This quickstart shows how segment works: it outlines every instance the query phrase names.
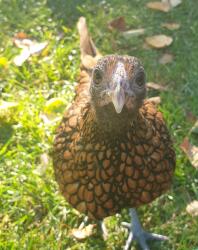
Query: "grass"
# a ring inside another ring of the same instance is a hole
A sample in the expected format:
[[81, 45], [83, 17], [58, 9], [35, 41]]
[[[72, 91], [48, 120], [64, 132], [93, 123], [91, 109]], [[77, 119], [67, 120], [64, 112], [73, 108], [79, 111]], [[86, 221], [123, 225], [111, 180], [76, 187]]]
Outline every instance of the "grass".
[[[183, 0], [182, 4], [168, 13], [156, 12], [145, 8], [146, 0], [140, 1], [136, 0], [130, 1], [125, 0], [101, 1], [44, 0], [34, 1], [10, 0], [8, 5], [7, 1], [0, 0], [0, 98], [9, 102], [17, 102], [17, 106], [5, 112], [0, 112], [0, 249], [4, 250], [39, 249], [51, 249], [55, 250], [64, 249], [78, 250], [101, 249], [117, 250], [122, 248], [127, 236], [121, 227], [121, 221], [130, 219], [125, 209], [121, 215], [108, 218], [106, 222], [110, 232], [108, 240], [104, 243], [99, 232], [83, 242], [78, 242], [69, 236], [70, 229], [78, 226], [83, 219], [83, 215], [79, 214], [69, 206], [59, 193], [54, 177], [51, 161], [46, 166], [43, 162], [41, 155], [50, 153], [55, 128], [58, 122], [44, 123], [42, 116], [46, 110], [46, 103], [52, 98], [61, 98], [66, 106], [71, 102], [74, 91], [74, 83], [78, 74], [79, 64], [79, 40], [76, 28], [76, 22], [81, 14], [86, 17], [89, 25], [90, 31], [97, 46], [103, 54], [119, 53], [137, 56], [143, 61], [147, 74], [147, 80], [158, 82], [168, 85], [169, 91], [161, 94], [162, 101], [160, 108], [167, 120], [167, 124], [174, 139], [177, 156], [177, 167], [172, 190], [149, 205], [139, 209], [144, 226], [150, 230], [170, 236], [170, 241], [162, 244], [154, 243], [150, 244], [152, 249], [173, 250], [194, 250], [198, 248], [198, 220], [187, 214], [185, 208], [189, 202], [198, 198], [198, 173], [191, 165], [178, 147], [193, 125], [186, 114], [189, 110], [198, 117], [198, 93], [197, 82], [198, 52], [196, 48], [198, 37], [198, 15], [196, 1]], [[132, 38], [127, 40], [118, 32], [108, 30], [107, 23], [114, 18], [121, 15], [125, 17], [128, 29], [143, 27], [147, 30], [145, 36], [163, 33], [172, 36], [174, 41], [170, 47], [161, 50], [147, 49], [142, 48], [144, 37]], [[13, 65], [13, 57], [20, 51], [12, 44], [12, 37], [21, 30], [38, 41], [49, 41], [48, 48], [39, 56], [34, 56], [20, 67]], [[158, 64], [158, 59], [165, 51], [174, 54], [174, 61], [166, 66]], [[161, 27], [162, 22], [177, 22], [181, 24], [181, 29], [174, 31], [169, 31]], [[61, 113], [57, 113], [57, 118], [61, 118]]]

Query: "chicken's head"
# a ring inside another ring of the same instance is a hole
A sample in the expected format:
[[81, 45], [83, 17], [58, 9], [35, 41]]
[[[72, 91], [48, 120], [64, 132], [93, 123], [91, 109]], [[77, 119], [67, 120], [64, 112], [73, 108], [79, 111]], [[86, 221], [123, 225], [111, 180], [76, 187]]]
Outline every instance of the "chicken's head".
[[145, 78], [145, 74], [144, 69], [140, 62], [137, 58], [129, 56], [110, 55], [104, 57], [99, 60], [92, 73], [90, 90], [91, 98], [93, 105], [98, 109], [110, 109], [115, 111], [112, 111], [120, 115], [122, 112], [133, 113], [138, 110], [142, 103], [146, 93]]

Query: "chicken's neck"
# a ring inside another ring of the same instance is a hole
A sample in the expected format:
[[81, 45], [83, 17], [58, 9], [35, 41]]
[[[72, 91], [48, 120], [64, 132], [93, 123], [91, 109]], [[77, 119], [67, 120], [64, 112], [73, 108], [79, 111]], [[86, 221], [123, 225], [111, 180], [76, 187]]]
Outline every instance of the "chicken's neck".
[[[112, 140], [120, 138], [124, 139], [128, 132], [134, 124], [134, 121], [136, 121], [139, 113], [139, 109], [133, 112], [129, 112], [126, 108], [123, 108], [123, 110], [120, 114], [116, 113], [115, 108], [110, 103], [110, 105], [103, 107], [98, 108], [91, 106], [89, 108], [88, 112], [86, 112], [86, 116], [84, 118], [84, 123], [85, 121], [84, 127], [85, 129], [83, 133], [87, 133], [89, 130], [92, 135], [99, 137], [98, 136], [103, 139], [108, 138]], [[88, 129], [88, 123], [91, 127], [93, 127]]]

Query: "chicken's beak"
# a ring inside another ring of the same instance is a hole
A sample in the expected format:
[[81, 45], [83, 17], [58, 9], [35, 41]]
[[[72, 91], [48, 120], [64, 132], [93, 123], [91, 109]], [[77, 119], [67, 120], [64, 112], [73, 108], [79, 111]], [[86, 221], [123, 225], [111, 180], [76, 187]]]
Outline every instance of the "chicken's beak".
[[118, 82], [115, 88], [112, 92], [111, 94], [112, 102], [114, 106], [117, 113], [121, 113], [122, 110], [125, 103], [125, 93], [123, 87], [122, 87], [120, 82]]

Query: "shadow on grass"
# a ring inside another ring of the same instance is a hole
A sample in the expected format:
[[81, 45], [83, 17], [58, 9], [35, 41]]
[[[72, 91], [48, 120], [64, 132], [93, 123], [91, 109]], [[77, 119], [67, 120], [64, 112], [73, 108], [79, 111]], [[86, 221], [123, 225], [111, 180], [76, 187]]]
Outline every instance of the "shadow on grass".
[[81, 13], [80, 9], [83, 4], [83, 1], [79, 0], [66, 0], [68, 1], [62, 0], [58, 0], [54, 1], [52, 0], [48, 0], [47, 3], [48, 6], [51, 10], [54, 18], [61, 20], [63, 24], [66, 24], [70, 26], [76, 25], [76, 23], [78, 19], [81, 15]]
[[6, 123], [2, 122], [4, 123], [0, 123], [0, 148], [6, 144], [11, 138], [13, 134], [14, 131], [11, 124], [10, 123]]

